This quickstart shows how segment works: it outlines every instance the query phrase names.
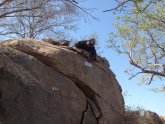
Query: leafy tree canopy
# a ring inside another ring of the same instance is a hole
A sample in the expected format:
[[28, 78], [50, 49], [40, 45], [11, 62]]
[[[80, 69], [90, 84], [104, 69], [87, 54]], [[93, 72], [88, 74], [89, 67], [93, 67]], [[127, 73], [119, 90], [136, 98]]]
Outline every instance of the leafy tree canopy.
[[112, 33], [110, 33], [110, 37], [109, 39], [108, 46], [113, 49], [118, 53], [127, 55], [129, 59], [129, 62], [132, 66], [125, 71], [131, 75], [130, 79], [138, 75], [141, 75], [141, 81], [149, 84], [156, 78], [163, 79], [165, 76], [165, 0], [162, 0], [158, 2], [149, 6], [141, 13], [140, 14], [138, 10], [146, 6], [146, 2], [142, 2], [138, 4], [138, 8], [135, 6], [131, 8], [126, 12], [125, 11], [123, 15], [117, 16], [117, 21], [115, 25], [117, 29], [117, 33], [116, 34]]

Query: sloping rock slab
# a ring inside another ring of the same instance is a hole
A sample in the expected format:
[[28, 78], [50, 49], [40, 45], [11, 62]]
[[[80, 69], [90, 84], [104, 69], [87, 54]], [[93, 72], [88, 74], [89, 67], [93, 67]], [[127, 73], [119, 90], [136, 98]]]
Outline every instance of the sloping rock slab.
[[[122, 117], [124, 110], [124, 103], [123, 98], [121, 94], [121, 89], [111, 70], [107, 67], [95, 61], [91, 63], [88, 62], [87, 59], [80, 55], [78, 53], [67, 48], [62, 47], [50, 44], [41, 40], [33, 39], [17, 39], [19, 40], [14, 40], [7, 42], [1, 43], [1, 46], [6, 46], [21, 51], [27, 55], [32, 56], [53, 70], [53, 71], [61, 73], [64, 77], [69, 79], [72, 84], [74, 83], [85, 96], [85, 100], [79, 100], [86, 103], [86, 108], [80, 107], [84, 110], [82, 114], [80, 123], [84, 124], [90, 120], [88, 115], [95, 118], [97, 121], [93, 120], [92, 123], [107, 124], [122, 124]], [[30, 68], [36, 71], [41, 71], [32, 67]], [[33, 80], [37, 80], [35, 75]], [[44, 73], [50, 73], [48, 70]], [[86, 114], [90, 111], [91, 114]], [[40, 76], [43, 76], [42, 72]], [[54, 76], [55, 79], [58, 76]], [[49, 76], [47, 80], [49, 82]], [[76, 96], [79, 94], [75, 94]], [[56, 87], [53, 88], [56, 89]], [[79, 110], [82, 111], [82, 109]]]

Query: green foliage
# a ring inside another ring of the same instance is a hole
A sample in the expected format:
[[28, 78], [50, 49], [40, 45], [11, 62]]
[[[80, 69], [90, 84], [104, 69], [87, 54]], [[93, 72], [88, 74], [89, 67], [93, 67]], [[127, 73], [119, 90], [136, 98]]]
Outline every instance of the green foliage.
[[117, 22], [113, 25], [117, 28], [118, 33], [110, 33], [109, 35], [109, 39], [108, 46], [113, 49], [118, 53], [121, 54], [125, 54], [129, 57], [130, 61], [130, 65], [131, 64], [138, 69], [134, 69], [134, 73], [127, 71], [130, 74], [134, 77], [139, 74], [145, 73], [145, 77], [141, 78], [141, 82], [147, 82], [151, 83], [153, 79], [153, 77], [160, 77], [164, 78], [165, 76], [165, 72], [163, 72], [163, 66], [165, 63], [165, 0], [162, 0], [153, 4], [147, 8], [141, 13], [140, 14], [137, 10], [146, 6], [146, 3], [138, 0], [139, 1], [134, 1], [138, 5], [138, 9], [137, 9], [137, 5], [131, 8], [127, 12], [127, 13], [116, 17]]

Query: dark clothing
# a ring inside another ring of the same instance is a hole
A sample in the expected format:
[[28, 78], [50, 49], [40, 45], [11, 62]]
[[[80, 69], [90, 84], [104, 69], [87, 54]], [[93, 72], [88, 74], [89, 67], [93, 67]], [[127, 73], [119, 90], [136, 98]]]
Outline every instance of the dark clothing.
[[96, 58], [96, 51], [94, 45], [89, 46], [85, 43], [88, 41], [80, 41], [74, 45], [77, 46], [75, 47], [82, 49], [83, 49], [89, 52], [90, 56], [89, 54], [89, 58], [95, 60]]

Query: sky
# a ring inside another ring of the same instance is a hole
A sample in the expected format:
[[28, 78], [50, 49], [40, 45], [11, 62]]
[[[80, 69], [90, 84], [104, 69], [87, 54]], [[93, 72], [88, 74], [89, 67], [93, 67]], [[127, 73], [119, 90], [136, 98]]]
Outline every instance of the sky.
[[149, 89], [159, 87], [165, 82], [161, 82], [156, 80], [150, 85], [138, 85], [138, 83], [137, 79], [128, 80], [129, 76], [124, 71], [128, 66], [129, 65], [127, 56], [121, 55], [117, 55], [113, 50], [106, 48], [106, 42], [108, 39], [108, 33], [110, 32], [114, 32], [116, 31], [113, 25], [115, 21], [115, 15], [112, 14], [112, 12], [107, 12], [105, 13], [101, 11], [112, 8], [116, 5], [113, 1], [109, 0], [88, 0], [84, 2], [79, 5], [82, 6], [86, 8], [97, 8], [91, 14], [96, 17], [101, 21], [97, 21], [89, 17], [85, 21], [82, 17], [78, 22], [79, 28], [80, 29], [75, 32], [71, 34], [73, 38], [81, 39], [86, 36], [88, 36], [91, 34], [95, 33], [98, 35], [98, 39], [97, 39], [102, 47], [101, 50], [101, 56], [105, 57], [109, 61], [111, 70], [116, 74], [116, 77], [118, 81], [122, 88], [126, 106], [137, 107], [141, 107], [147, 110], [149, 110], [155, 112], [160, 115], [165, 116], [165, 94], [161, 93], [157, 93], [153, 92]]

